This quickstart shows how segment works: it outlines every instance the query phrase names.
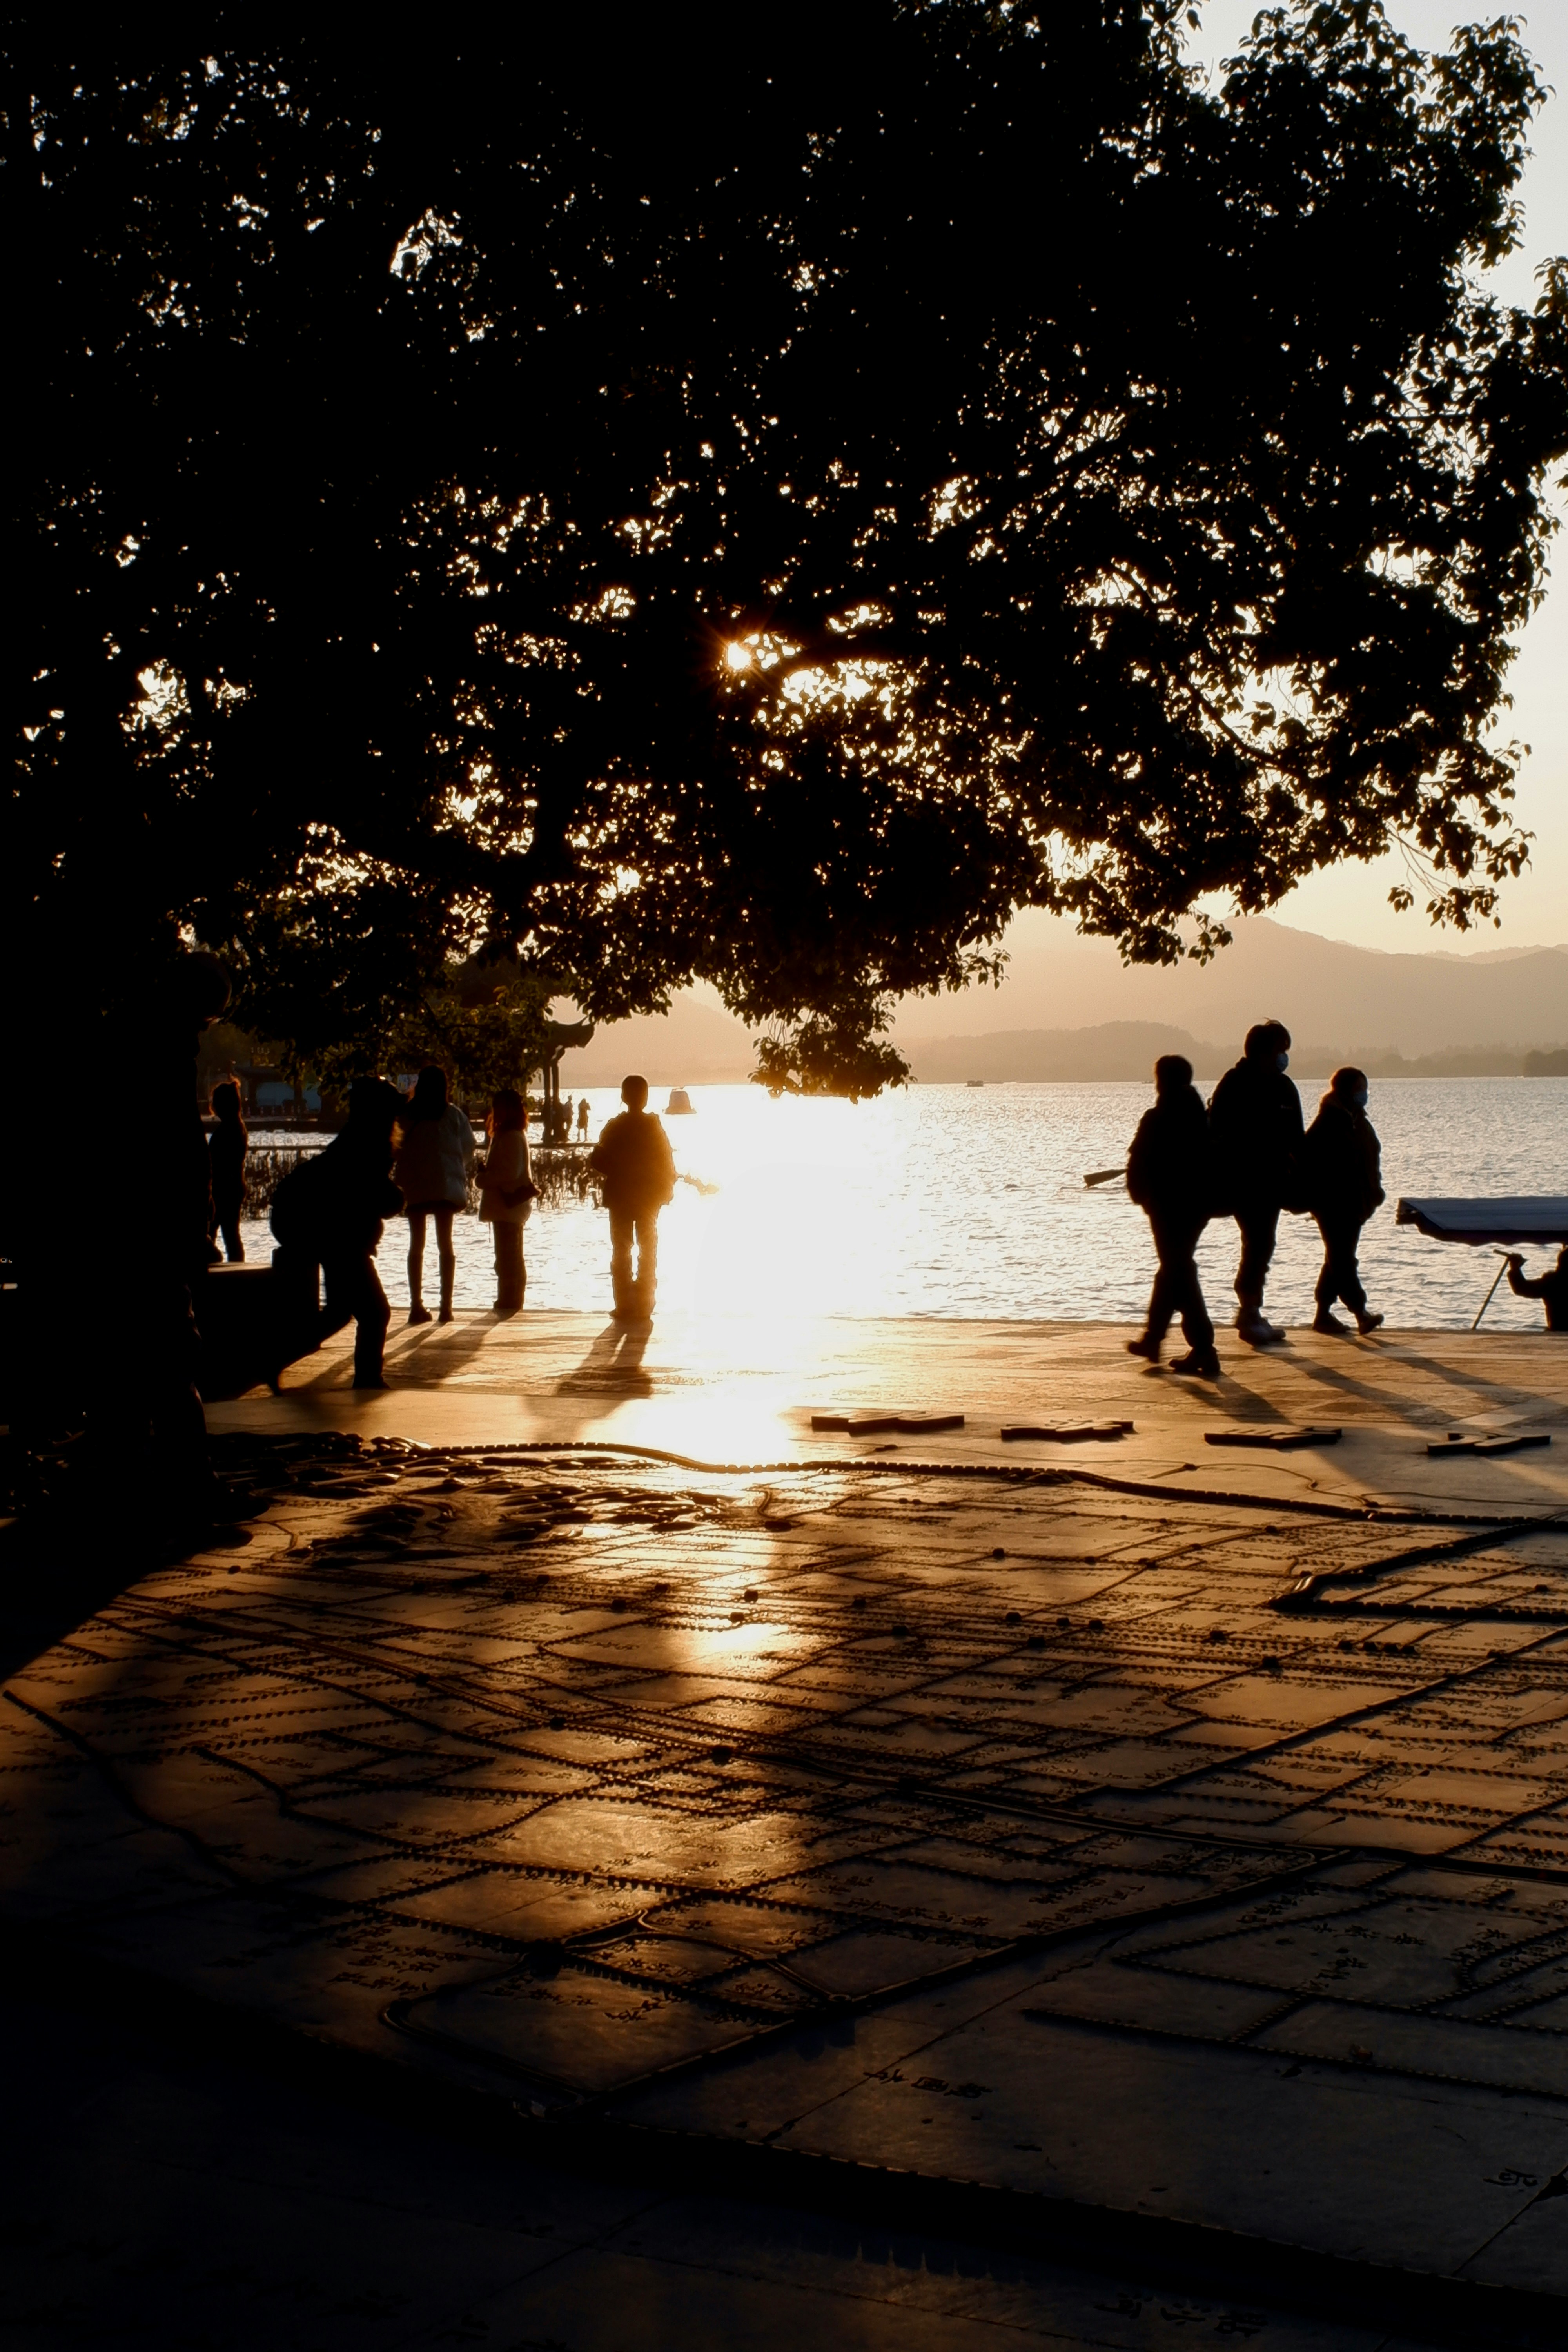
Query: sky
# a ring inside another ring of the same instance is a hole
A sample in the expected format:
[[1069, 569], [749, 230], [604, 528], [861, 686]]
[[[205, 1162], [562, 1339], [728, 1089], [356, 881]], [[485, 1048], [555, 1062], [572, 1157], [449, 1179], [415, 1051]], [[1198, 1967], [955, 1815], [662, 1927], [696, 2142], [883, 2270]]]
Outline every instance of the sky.
[[[1554, 583], [1525, 631], [1510, 677], [1513, 704], [1496, 731], [1499, 740], [1518, 739], [1532, 747], [1518, 784], [1517, 821], [1536, 835], [1530, 869], [1505, 888], [1500, 933], [1489, 925], [1465, 936], [1434, 930], [1420, 908], [1402, 918], [1387, 907], [1387, 890], [1404, 876], [1399, 857], [1340, 866], [1309, 878], [1270, 910], [1281, 922], [1360, 945], [1399, 952], [1568, 944], [1568, 529], [1553, 545]], [[1568, 253], [1568, 0], [1538, 0], [1509, 10], [1522, 21], [1524, 39], [1545, 80], [1558, 94], [1537, 117], [1532, 156], [1520, 193], [1526, 215], [1522, 246], [1490, 275], [1498, 295], [1521, 307], [1534, 306], [1534, 268], [1550, 255]], [[1397, 28], [1426, 50], [1446, 48], [1454, 25], [1491, 20], [1504, 11], [1504, 0], [1467, 7], [1462, 0], [1384, 0], [1385, 13]], [[1189, 55], [1212, 68], [1238, 47], [1257, 11], [1256, 0], [1199, 0], [1200, 29], [1189, 35]], [[1568, 500], [1558, 495], [1558, 509], [1568, 520]]]

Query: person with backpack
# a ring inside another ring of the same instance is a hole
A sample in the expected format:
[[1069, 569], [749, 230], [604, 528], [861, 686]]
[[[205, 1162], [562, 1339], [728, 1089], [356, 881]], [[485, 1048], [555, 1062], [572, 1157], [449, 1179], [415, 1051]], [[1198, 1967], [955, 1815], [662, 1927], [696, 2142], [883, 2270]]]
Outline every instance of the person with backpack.
[[1291, 1034], [1278, 1020], [1255, 1024], [1247, 1034], [1242, 1058], [1219, 1081], [1208, 1107], [1215, 1170], [1215, 1213], [1234, 1216], [1240, 1231], [1241, 1253], [1234, 1285], [1238, 1303], [1235, 1325], [1241, 1339], [1254, 1348], [1283, 1340], [1285, 1333], [1264, 1318], [1263, 1299], [1282, 1209], [1298, 1200], [1304, 1122], [1298, 1090], [1287, 1076]]
[[1324, 1244], [1324, 1262], [1316, 1285], [1314, 1331], [1349, 1337], [1349, 1328], [1331, 1310], [1340, 1299], [1354, 1313], [1358, 1330], [1364, 1336], [1383, 1325], [1384, 1316], [1369, 1310], [1357, 1264], [1360, 1231], [1385, 1197], [1381, 1181], [1381, 1143], [1366, 1115], [1369, 1087], [1364, 1072], [1349, 1066], [1335, 1071], [1305, 1140], [1304, 1160], [1309, 1202]]
[[207, 1140], [210, 1174], [212, 1234], [222, 1234], [226, 1255], [229, 1264], [243, 1263], [245, 1255], [240, 1223], [248, 1139], [237, 1084], [229, 1079], [213, 1087], [210, 1099], [215, 1123]]
[[1127, 1191], [1148, 1216], [1159, 1261], [1142, 1336], [1127, 1342], [1128, 1351], [1157, 1365], [1172, 1318], [1180, 1314], [1188, 1353], [1172, 1361], [1170, 1370], [1210, 1380], [1219, 1376], [1220, 1365], [1195, 1264], [1194, 1249], [1210, 1213], [1212, 1181], [1208, 1116], [1194, 1085], [1192, 1064], [1181, 1055], [1164, 1055], [1154, 1063], [1156, 1101], [1142, 1118], [1128, 1157]]
[[427, 1222], [435, 1222], [440, 1286], [439, 1322], [452, 1321], [455, 1265], [452, 1229], [454, 1214], [467, 1206], [475, 1158], [473, 1130], [466, 1111], [450, 1102], [447, 1073], [436, 1066], [421, 1069], [402, 1117], [402, 1133], [393, 1173], [405, 1203], [409, 1232], [407, 1265], [410, 1307], [407, 1320], [411, 1326], [427, 1324], [433, 1319], [422, 1296], [423, 1267]]
[[523, 1229], [539, 1188], [532, 1182], [522, 1095], [508, 1087], [496, 1091], [487, 1122], [489, 1147], [480, 1173], [480, 1219], [492, 1226], [497, 1279], [496, 1313], [510, 1314], [520, 1311], [524, 1304], [526, 1272], [523, 1251]]
[[381, 1078], [356, 1079], [351, 1090], [349, 1121], [331, 1145], [293, 1170], [278, 1187], [271, 1212], [271, 1227], [286, 1264], [278, 1269], [285, 1282], [319, 1265], [326, 1297], [316, 1321], [312, 1344], [319, 1345], [353, 1320], [356, 1328], [353, 1384], [356, 1389], [384, 1390], [384, 1346], [391, 1312], [374, 1263], [386, 1218], [399, 1213], [404, 1199], [391, 1174], [398, 1123], [405, 1107], [405, 1097]]
[[[645, 1076], [632, 1075], [624, 1079], [620, 1097], [626, 1108], [605, 1124], [589, 1163], [602, 1177], [610, 1228], [614, 1313], [617, 1318], [643, 1322], [651, 1318], [656, 1297], [658, 1221], [660, 1209], [673, 1199], [676, 1173], [669, 1140], [658, 1118], [647, 1110], [648, 1086]], [[632, 1252], [635, 1240], [637, 1255], [637, 1271], [633, 1273]]]

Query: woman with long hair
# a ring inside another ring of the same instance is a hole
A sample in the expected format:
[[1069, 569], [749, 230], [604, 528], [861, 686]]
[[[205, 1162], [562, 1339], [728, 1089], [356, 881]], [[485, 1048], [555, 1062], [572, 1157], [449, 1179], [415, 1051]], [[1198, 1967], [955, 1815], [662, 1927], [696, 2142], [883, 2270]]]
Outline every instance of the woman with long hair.
[[409, 1325], [427, 1324], [433, 1318], [423, 1301], [423, 1264], [427, 1221], [435, 1222], [440, 1283], [439, 1321], [451, 1322], [455, 1265], [452, 1234], [453, 1215], [467, 1205], [468, 1184], [475, 1160], [473, 1132], [467, 1113], [449, 1102], [447, 1075], [437, 1066], [422, 1069], [402, 1117], [402, 1139], [394, 1166], [394, 1178], [404, 1196], [409, 1228], [407, 1268], [410, 1300]]
[[487, 1123], [489, 1148], [479, 1178], [481, 1191], [479, 1216], [492, 1225], [497, 1276], [496, 1313], [510, 1314], [522, 1308], [526, 1281], [522, 1231], [538, 1190], [531, 1179], [523, 1097], [516, 1089], [508, 1087], [496, 1091]]

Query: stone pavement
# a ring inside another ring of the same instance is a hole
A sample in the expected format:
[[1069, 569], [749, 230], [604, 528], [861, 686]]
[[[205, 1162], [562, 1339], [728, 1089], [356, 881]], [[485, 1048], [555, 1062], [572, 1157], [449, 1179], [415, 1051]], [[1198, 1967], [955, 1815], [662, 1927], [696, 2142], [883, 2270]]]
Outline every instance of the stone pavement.
[[[675, 2343], [785, 2324], [743, 2314], [729, 2271], [847, 2299], [805, 2326], [832, 2342], [969, 2344], [956, 2320], [1076, 2340], [1156, 2344], [1182, 2327], [1294, 2342], [1281, 2303], [1436, 2338], [1550, 2343], [1547, 2299], [1568, 2292], [1568, 1511], [1562, 1494], [1566, 1349], [1543, 1339], [1296, 1343], [1207, 1400], [1129, 1369], [1113, 1332], [844, 1326], [826, 1373], [790, 1364], [743, 1411], [774, 1470], [697, 1470], [616, 1448], [687, 1452], [743, 1381], [698, 1370], [665, 1392], [578, 1394], [583, 1335], [542, 1325], [530, 1386], [510, 1390], [531, 1334], [477, 1317], [443, 1336], [453, 1389], [354, 1397], [318, 1361], [300, 1386], [214, 1411], [246, 1517], [221, 1542], [144, 1575], [9, 1677], [0, 1715], [0, 1908], [15, 1950], [353, 2060], [403, 2091], [505, 2116], [512, 2163], [563, 2174], [613, 2151], [693, 2204], [637, 2230], [637, 2201], [559, 2225], [644, 2315], [664, 2306], [636, 2264], [702, 2244], [668, 2307], [710, 2316], [618, 2332], [592, 2296], [522, 2263], [475, 2343]], [[1026, 2255], [1027, 2287], [916, 2292], [892, 2255], [844, 2254], [845, 2213]], [[1206, 1428], [1297, 1414], [1333, 1381], [1345, 1438], [1303, 1457], [1206, 1448]], [[952, 1438], [811, 1439], [809, 1412], [826, 1401], [964, 1409]], [[1095, 1402], [1139, 1424], [1117, 1444], [1003, 1446], [1000, 1421]], [[1560, 1433], [1539, 1453], [1431, 1459], [1430, 1434], [1511, 1420]], [[745, 2211], [713, 2218], [726, 2168]], [[422, 1414], [439, 1446], [397, 1433]]]
[[[280, 1398], [260, 1391], [208, 1409], [214, 1429], [255, 1433], [346, 1430], [443, 1443], [620, 1442], [719, 1464], [903, 1454], [951, 1461], [1080, 1459], [1050, 1448], [1003, 1446], [1000, 1427], [1019, 1422], [1129, 1418], [1134, 1430], [1096, 1463], [1109, 1474], [1303, 1498], [1317, 1491], [1356, 1499], [1535, 1511], [1568, 1501], [1568, 1351], [1555, 1334], [1383, 1332], [1366, 1342], [1295, 1332], [1286, 1347], [1253, 1352], [1221, 1332], [1221, 1381], [1194, 1384], [1127, 1359], [1122, 1343], [1131, 1333], [1098, 1325], [817, 1318], [662, 1317], [650, 1331], [573, 1314], [531, 1311], [515, 1318], [461, 1311], [451, 1325], [394, 1329], [388, 1348], [386, 1393], [352, 1391], [352, 1345], [346, 1335], [289, 1370]], [[964, 1430], [933, 1436], [835, 1440], [812, 1432], [814, 1412], [888, 1406], [965, 1414]], [[1204, 1433], [1228, 1426], [1261, 1429], [1279, 1423], [1341, 1426], [1339, 1445], [1281, 1457], [1206, 1448]], [[1430, 1459], [1426, 1445], [1454, 1429], [1482, 1433], [1521, 1426], [1560, 1431], [1555, 1446], [1482, 1462]]]

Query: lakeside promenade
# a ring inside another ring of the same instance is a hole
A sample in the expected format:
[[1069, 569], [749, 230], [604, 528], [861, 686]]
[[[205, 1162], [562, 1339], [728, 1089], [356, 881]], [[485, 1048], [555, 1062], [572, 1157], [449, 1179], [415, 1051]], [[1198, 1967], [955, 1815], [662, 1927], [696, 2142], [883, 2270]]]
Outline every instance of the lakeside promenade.
[[[38, 1654], [12, 1654], [0, 1715], [0, 1916], [38, 2048], [72, 2080], [158, 2079], [149, 2119], [111, 2091], [100, 2168], [145, 2235], [184, 2197], [233, 2246], [222, 2185], [258, 2181], [307, 2343], [320, 2295], [392, 2298], [332, 2342], [635, 2347], [735, 2339], [975, 2349], [1024, 2340], [1153, 2347], [1215, 2335], [1280, 2346], [1557, 2341], [1568, 2275], [1568, 1347], [1548, 1335], [1397, 1332], [1223, 1353], [1225, 1379], [1188, 1385], [1127, 1358], [1121, 1330], [1081, 1325], [660, 1320], [650, 1335], [544, 1312], [394, 1333], [384, 1393], [353, 1393], [342, 1342], [208, 1416], [243, 1516], [210, 1547], [139, 1575]], [[109, 2307], [113, 2257], [69, 2256], [47, 2228], [26, 2254], [30, 2292]], [[964, 1414], [963, 1429], [819, 1433], [813, 1414]], [[223, 2342], [259, 2342], [279, 2311], [258, 2270]], [[1111, 1439], [1003, 1441], [1002, 1427], [1120, 1421]], [[335, 2150], [311, 2203], [286, 2148]], [[339, 2199], [376, 2217], [358, 2273]], [[1208, 1439], [1341, 1430], [1280, 1452]], [[1427, 1448], [1525, 1434], [1552, 1444], [1490, 1454]]]

